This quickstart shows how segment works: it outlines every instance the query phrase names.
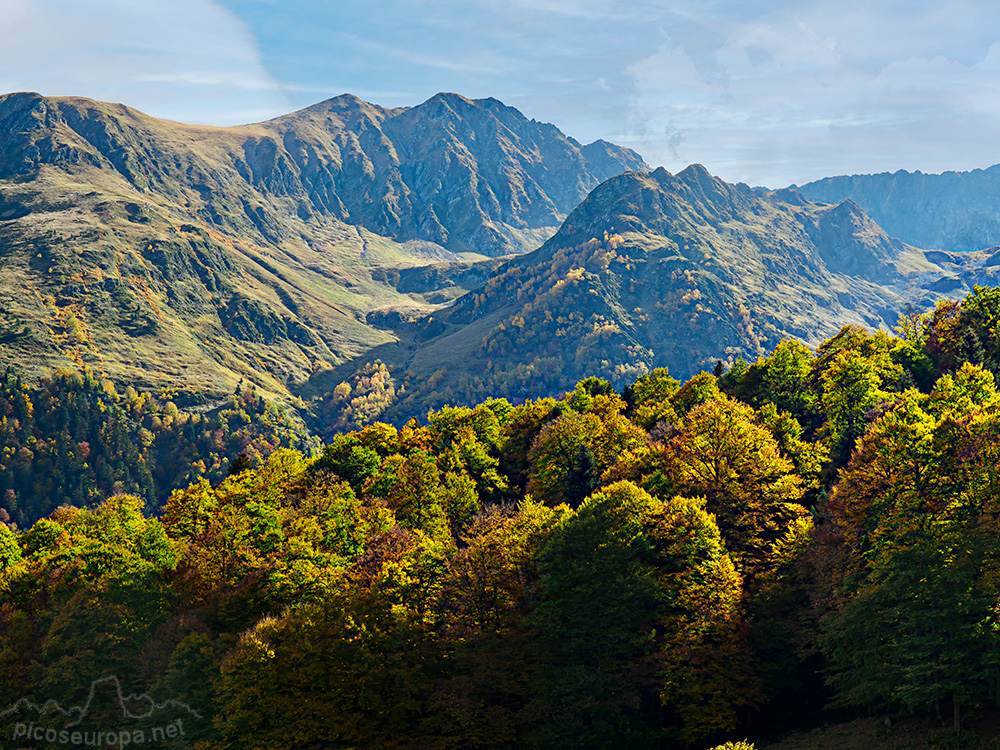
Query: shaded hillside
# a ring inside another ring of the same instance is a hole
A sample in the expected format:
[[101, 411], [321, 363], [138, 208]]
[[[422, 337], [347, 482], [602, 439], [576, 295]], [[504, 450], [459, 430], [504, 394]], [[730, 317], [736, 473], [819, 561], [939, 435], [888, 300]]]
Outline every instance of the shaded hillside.
[[618, 173], [646, 166], [635, 152], [600, 141], [584, 147], [549, 124], [538, 123], [494, 99], [470, 100], [455, 94], [439, 94], [415, 108], [386, 109], [346, 94], [268, 122], [233, 128], [192, 127], [158, 120], [123, 106], [69, 98], [43, 98], [33, 94], [14, 94], [0, 98], [0, 120], [10, 135], [0, 147], [0, 178], [20, 177], [49, 164], [71, 172], [73, 167], [94, 167], [120, 175], [137, 190], [170, 199], [212, 225], [249, 232], [274, 243], [294, 232], [287, 219], [334, 218], [394, 239], [430, 241], [451, 250], [496, 256], [529, 249], [548, 236], [596, 184]]
[[[473, 101], [443, 94], [414, 109], [387, 110], [346, 95], [267, 123], [233, 128], [199, 127], [159, 120], [123, 106], [78, 99], [12, 93], [0, 102], [0, 366], [16, 364], [30, 377], [62, 367], [89, 367], [113, 380], [152, 388], [175, 387], [217, 395], [231, 393], [241, 378], [256, 383], [267, 394], [289, 397], [289, 387], [396, 337], [367, 323], [367, 315], [409, 318], [426, 314], [482, 282], [495, 263], [482, 257], [535, 247], [609, 170], [642, 165], [635, 153], [601, 142], [583, 148], [551, 126], [531, 121], [494, 100]], [[419, 277], [405, 270], [444, 261], [449, 264]]]
[[296, 413], [262, 399], [252, 387], [242, 384], [229, 398], [214, 402], [193, 404], [182, 401], [177, 393], [163, 391], [154, 395], [128, 386], [120, 393], [109, 380], [100, 381], [90, 373], [59, 372], [41, 379], [37, 385], [30, 386], [9, 370], [0, 376], [0, 519], [8, 518], [25, 527], [65, 505], [88, 507], [113, 494], [129, 493], [141, 498], [148, 511], [162, 506], [173, 491], [203, 479], [218, 483], [231, 471], [257, 464], [278, 447], [295, 447], [311, 454], [318, 446]]
[[975, 250], [1000, 244], [1000, 164], [987, 169], [937, 174], [910, 173], [904, 170], [891, 173], [829, 177], [795, 188], [810, 200], [834, 203], [849, 199], [858, 204], [892, 236], [921, 248], [952, 250]]
[[937, 293], [917, 285], [941, 278], [941, 271], [918, 250], [890, 237], [852, 203], [821, 207], [790, 191], [760, 194], [743, 185], [729, 185], [696, 164], [673, 176], [661, 168], [649, 174], [627, 173], [601, 184], [567, 219], [560, 231], [537, 251], [506, 262], [482, 289], [462, 297], [453, 307], [423, 322], [423, 342], [414, 352], [397, 384], [402, 401], [388, 414], [418, 414], [423, 403], [467, 403], [490, 393], [519, 399], [564, 390], [589, 372], [619, 385], [652, 368], [666, 366], [680, 377], [741, 357], [751, 361], [786, 337], [814, 344], [846, 322], [872, 328], [893, 325], [908, 301], [932, 301]]

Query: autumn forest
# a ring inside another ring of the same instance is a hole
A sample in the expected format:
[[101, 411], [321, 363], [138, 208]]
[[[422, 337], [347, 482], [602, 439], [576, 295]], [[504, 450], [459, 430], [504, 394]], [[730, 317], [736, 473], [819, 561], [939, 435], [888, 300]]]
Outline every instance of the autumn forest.
[[244, 387], [214, 410], [179, 409], [169, 394], [123, 393], [89, 373], [60, 373], [30, 387], [12, 370], [0, 382], [0, 489], [7, 500], [0, 530], [0, 706], [80, 702], [95, 682], [111, 674], [130, 692], [189, 706], [183, 742], [205, 748], [705, 748], [728, 740], [764, 738], [835, 709], [848, 716], [879, 712], [946, 715], [957, 731], [970, 711], [1000, 702], [1000, 393], [1000, 289], [979, 287], [966, 299], [902, 317], [894, 335], [847, 326], [814, 350], [787, 339], [767, 355], [680, 382], [663, 369], [648, 371], [619, 392], [606, 380], [589, 376], [566, 394], [514, 403], [494, 397], [471, 408], [447, 406], [397, 426], [379, 422], [330, 436], [324, 447], [302, 436], [292, 418]]

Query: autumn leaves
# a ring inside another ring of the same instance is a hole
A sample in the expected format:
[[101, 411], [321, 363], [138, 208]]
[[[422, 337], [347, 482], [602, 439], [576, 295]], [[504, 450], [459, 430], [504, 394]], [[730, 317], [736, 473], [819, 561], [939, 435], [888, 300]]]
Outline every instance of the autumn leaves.
[[[951, 708], [958, 725], [966, 707], [998, 699], [1000, 582], [1000, 401], [991, 372], [1000, 297], [982, 289], [965, 306], [907, 320], [902, 338], [848, 327], [815, 350], [785, 341], [768, 357], [679, 383], [664, 370], [647, 372], [618, 395], [607, 381], [589, 377], [563, 396], [513, 404], [494, 398], [473, 408], [445, 407], [399, 428], [379, 423], [336, 436], [317, 458], [282, 449], [216, 483], [201, 481], [173, 494], [158, 518], [144, 516], [142, 500], [117, 494], [95, 510], [61, 509], [22, 533], [0, 524], [0, 704], [43, 689], [47, 697], [69, 696], [109, 667], [136, 689], [188, 702], [214, 719], [199, 730], [204, 747], [483, 748], [686, 747], [744, 734], [778, 705], [793, 713], [818, 709], [832, 696], [843, 705], [918, 711]], [[963, 351], [982, 360], [949, 369]]]

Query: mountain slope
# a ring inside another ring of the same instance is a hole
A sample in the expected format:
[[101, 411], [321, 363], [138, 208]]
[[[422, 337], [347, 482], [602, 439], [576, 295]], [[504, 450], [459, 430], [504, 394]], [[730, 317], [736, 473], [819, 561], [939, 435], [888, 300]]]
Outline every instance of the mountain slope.
[[673, 176], [661, 168], [649, 174], [630, 172], [602, 183], [568, 218], [560, 230], [537, 251], [507, 261], [481, 290], [468, 294], [424, 325], [426, 340], [411, 356], [401, 392], [411, 394], [396, 409], [401, 416], [436, 403], [462, 401], [493, 394], [521, 398], [556, 392], [591, 374], [619, 385], [649, 369], [665, 365], [680, 378], [740, 356], [751, 361], [786, 337], [815, 343], [848, 323], [874, 328], [895, 323], [900, 309], [908, 302], [935, 295], [917, 285], [942, 274], [920, 251], [890, 237], [851, 202], [830, 206], [813, 205], [791, 190], [760, 194], [743, 185], [729, 185], [696, 164]]
[[921, 248], [951, 250], [976, 250], [1000, 244], [1000, 164], [987, 169], [937, 174], [912, 173], [902, 170], [892, 173], [830, 177], [795, 188], [810, 200], [832, 203], [848, 200], [854, 201], [892, 236]]
[[[0, 97], [0, 364], [18, 364], [31, 374], [84, 365], [121, 383], [219, 394], [230, 393], [241, 378], [254, 382], [267, 393], [288, 397], [290, 385], [396, 339], [392, 332], [371, 327], [366, 318], [372, 311], [404, 317], [428, 313], [470, 288], [496, 264], [482, 256], [526, 250], [554, 231], [562, 217], [610, 169], [642, 165], [635, 153], [602, 142], [583, 148], [551, 126], [535, 123], [494, 100], [473, 101], [443, 94], [416, 108], [389, 110], [346, 95], [269, 122], [232, 128], [201, 127], [159, 120], [123, 106], [75, 98], [45, 98], [33, 93]], [[406, 291], [407, 268], [449, 263]]]
[[44, 164], [61, 168], [92, 167], [118, 174], [140, 192], [158, 195], [191, 209], [210, 224], [254, 233], [273, 243], [288, 233], [287, 219], [334, 218], [394, 239], [431, 241], [451, 250], [495, 256], [530, 249], [557, 228], [563, 218], [599, 182], [623, 171], [645, 167], [635, 152], [602, 142], [583, 147], [553, 126], [536, 122], [494, 99], [472, 100], [453, 94], [439, 94], [414, 108], [387, 109], [344, 95], [268, 122], [232, 128], [194, 127], [158, 120], [126, 107], [73, 98], [47, 99], [31, 93], [0, 96], [0, 119], [10, 135], [0, 147], [0, 179], [28, 174]]

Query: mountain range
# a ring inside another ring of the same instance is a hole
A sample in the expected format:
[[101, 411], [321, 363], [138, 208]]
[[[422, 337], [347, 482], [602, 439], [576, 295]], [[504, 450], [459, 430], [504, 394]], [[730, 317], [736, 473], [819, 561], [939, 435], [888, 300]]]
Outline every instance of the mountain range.
[[[559, 231], [538, 250], [506, 261], [480, 290], [464, 295], [451, 307], [423, 322], [426, 332], [409, 351], [406, 363], [391, 356], [399, 347], [374, 352], [402, 368], [404, 389], [411, 395], [399, 405], [401, 415], [416, 410], [418, 404], [439, 405], [499, 395], [515, 398], [559, 392], [593, 374], [619, 385], [652, 368], [663, 367], [682, 378], [742, 356], [752, 362], [786, 337], [816, 343], [848, 323], [874, 329], [893, 326], [908, 303], [934, 304], [944, 271], [922, 251], [891, 237], [851, 201], [830, 205], [813, 204], [792, 190], [764, 192], [716, 178], [699, 164], [674, 175], [661, 168], [649, 173], [631, 172], [607, 180], [571, 213]], [[962, 258], [947, 256], [955, 275]], [[965, 282], [953, 275], [958, 288]]]
[[988, 168], [962, 172], [951, 171], [940, 174], [927, 174], [902, 170], [892, 173], [828, 177], [794, 188], [810, 200], [831, 203], [852, 200], [891, 235], [918, 247], [951, 251], [970, 251], [1000, 245], [1000, 164]]
[[844, 324], [890, 327], [907, 304], [927, 305], [993, 278], [996, 254], [923, 251], [910, 234], [881, 227], [864, 207], [878, 193], [876, 174], [855, 197], [831, 200], [834, 181], [775, 191], [727, 183], [696, 164], [675, 175], [648, 167], [634, 151], [601, 141], [584, 146], [548, 124], [536, 122], [495, 100], [439, 94], [417, 107], [388, 109], [344, 95], [268, 122], [230, 128], [195, 126], [155, 119], [123, 105], [23, 93], [0, 98], [0, 366], [16, 365], [30, 377], [61, 367], [88, 367], [115, 382], [168, 391], [182, 405], [230, 394], [240, 380], [252, 382], [268, 396], [312, 409], [328, 430], [379, 417], [399, 421], [441, 403], [471, 402], [495, 394], [517, 399], [559, 391], [594, 373], [619, 384], [650, 368], [665, 366], [680, 377], [740, 357], [752, 360], [787, 336], [815, 344]]
[[[494, 264], [489, 257], [526, 251], [556, 231], [564, 215], [604, 178], [645, 165], [636, 153], [601, 141], [585, 146], [493, 99], [475, 101], [444, 93], [410, 109], [385, 109], [345, 95], [266, 123], [232, 128], [201, 127], [159, 120], [122, 105], [25, 93], [0, 97], [0, 328], [0, 365], [15, 364], [31, 372], [86, 365], [116, 381], [214, 394], [229, 393], [242, 378], [255, 382], [267, 393], [288, 398], [289, 387], [392, 338], [364, 321], [373, 309], [388, 307], [405, 316], [424, 314], [467, 290], [462, 283], [480, 283]], [[446, 260], [420, 283], [405, 270]]]

